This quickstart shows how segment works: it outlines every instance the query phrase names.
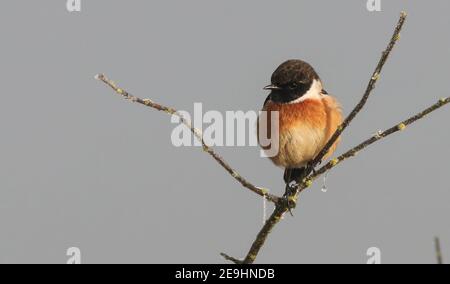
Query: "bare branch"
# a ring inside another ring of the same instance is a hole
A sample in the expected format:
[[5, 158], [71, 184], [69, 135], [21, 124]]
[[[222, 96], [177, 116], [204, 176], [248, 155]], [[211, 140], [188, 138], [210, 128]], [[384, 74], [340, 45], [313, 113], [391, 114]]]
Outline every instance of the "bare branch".
[[314, 160], [310, 162], [306, 170], [299, 179], [295, 190], [288, 192], [285, 200], [281, 199], [276, 203], [276, 207], [273, 213], [258, 234], [256, 239], [253, 243], [244, 261], [245, 264], [252, 264], [255, 260], [258, 254], [265, 242], [269, 234], [287, 211], [296, 206], [296, 203], [301, 192], [312, 185], [313, 180], [308, 177], [313, 171], [339, 137], [365, 105], [380, 76], [380, 74], [392, 50], [400, 37], [400, 33], [405, 22], [407, 16], [405, 12], [402, 12], [390, 41], [386, 49], [383, 53], [378, 63], [361, 100], [347, 117], [342, 124], [336, 131], [322, 150]]
[[243, 261], [230, 256], [224, 253], [219, 254], [226, 260], [227, 260], [234, 263], [235, 264], [243, 264]]
[[113, 89], [116, 93], [133, 102], [138, 103], [157, 110], [162, 111], [170, 115], [177, 116], [182, 124], [189, 128], [194, 135], [201, 143], [204, 151], [207, 153], [217, 162], [236, 180], [244, 187], [274, 203], [277, 203], [280, 198], [269, 193], [267, 189], [259, 188], [251, 183], [243, 177], [235, 170], [219, 155], [209, 146], [204, 141], [201, 131], [193, 127], [191, 123], [180, 114], [176, 109], [159, 104], [149, 99], [142, 99], [131, 94], [123, 89], [118, 87], [114, 82], [109, 79], [103, 74], [99, 74], [95, 76], [97, 80], [100, 80]]
[[400, 37], [400, 33], [405, 22], [407, 15], [405, 12], [402, 12], [399, 20], [389, 43], [387, 47], [383, 53], [369, 81], [368, 85], [364, 94], [360, 101], [346, 118], [342, 124], [336, 131], [322, 150], [310, 164], [303, 177], [301, 177], [300, 181], [312, 172], [315, 167], [322, 161], [323, 157], [327, 154], [329, 150], [352, 121], [363, 108], [372, 92], [375, 87], [376, 83], [380, 77], [381, 72], [390, 54]]
[[437, 264], [443, 264], [443, 260], [441, 248], [440, 241], [441, 240], [437, 237], [435, 237], [435, 247], [437, 260]]
[[243, 262], [245, 264], [252, 264], [256, 259], [258, 255], [260, 250], [266, 242], [268, 236], [271, 232], [274, 227], [279, 223], [283, 216], [289, 209], [284, 202], [281, 201], [277, 204], [274, 211], [258, 234], [256, 239], [253, 243]]
[[330, 170], [342, 162], [349, 158], [353, 157], [362, 150], [374, 143], [380, 140], [385, 138], [390, 135], [403, 130], [408, 126], [413, 123], [423, 118], [427, 115], [436, 110], [450, 103], [450, 97], [446, 98], [443, 98], [433, 105], [426, 109], [396, 125], [384, 131], [380, 131], [370, 138], [359, 144], [338, 157], [331, 160], [326, 164], [319, 169], [307, 179], [311, 181], [315, 180], [316, 178]]

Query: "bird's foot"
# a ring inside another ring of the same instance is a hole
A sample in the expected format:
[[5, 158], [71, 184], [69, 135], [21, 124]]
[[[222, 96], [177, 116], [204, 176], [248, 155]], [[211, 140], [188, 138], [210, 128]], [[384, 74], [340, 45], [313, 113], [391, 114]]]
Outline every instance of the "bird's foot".
[[[315, 175], [316, 173], [316, 169], [314, 165], [310, 162], [308, 162], [306, 168], [311, 168], [312, 174]], [[319, 161], [317, 165], [317, 166], [321, 164], [322, 162], [323, 161]]]
[[292, 217], [293, 217], [292, 209], [296, 208], [295, 207], [295, 203], [290, 199], [295, 195], [298, 185], [298, 183], [294, 181], [293, 181], [286, 185], [286, 187], [285, 192], [283, 196], [283, 198], [285, 201], [289, 212]]

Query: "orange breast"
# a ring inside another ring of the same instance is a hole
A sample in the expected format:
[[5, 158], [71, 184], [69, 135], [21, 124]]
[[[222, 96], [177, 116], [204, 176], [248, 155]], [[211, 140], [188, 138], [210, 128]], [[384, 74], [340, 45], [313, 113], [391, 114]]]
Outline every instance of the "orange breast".
[[[287, 168], [301, 167], [314, 158], [319, 153], [342, 122], [342, 117], [340, 108], [336, 100], [330, 96], [324, 96], [320, 99], [308, 99], [302, 102], [291, 104], [282, 104], [274, 103], [269, 101], [262, 110], [268, 112], [268, 117], [267, 121], [270, 121], [271, 113], [275, 111], [279, 112], [279, 150], [278, 155], [270, 158], [276, 165]], [[327, 154], [326, 158], [335, 151], [337, 145], [337, 141]], [[268, 133], [270, 135], [270, 125], [266, 125]]]

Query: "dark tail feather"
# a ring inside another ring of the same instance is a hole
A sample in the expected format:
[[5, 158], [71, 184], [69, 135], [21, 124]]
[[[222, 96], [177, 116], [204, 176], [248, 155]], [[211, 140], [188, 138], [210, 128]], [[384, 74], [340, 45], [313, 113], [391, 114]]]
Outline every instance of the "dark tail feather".
[[284, 180], [286, 184], [290, 184], [291, 182], [296, 180], [300, 178], [303, 173], [305, 169], [305, 167], [301, 168], [289, 168], [285, 169], [284, 176]]

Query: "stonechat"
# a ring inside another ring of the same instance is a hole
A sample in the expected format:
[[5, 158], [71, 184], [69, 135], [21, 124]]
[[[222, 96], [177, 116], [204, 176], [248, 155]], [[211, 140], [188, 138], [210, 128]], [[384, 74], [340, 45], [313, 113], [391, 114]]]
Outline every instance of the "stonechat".
[[[284, 178], [287, 185], [299, 178], [305, 168], [320, 152], [342, 122], [342, 113], [338, 101], [324, 90], [321, 79], [311, 65], [301, 60], [289, 60], [279, 66], [272, 75], [271, 84], [265, 87], [270, 93], [266, 99], [262, 110], [270, 117], [272, 112], [278, 112], [278, 129], [279, 149], [278, 153], [270, 158], [274, 164], [285, 169]], [[333, 154], [339, 141], [338, 139], [323, 159], [326, 159]], [[271, 125], [258, 125], [258, 129], [262, 127], [267, 127], [267, 133], [270, 132]], [[266, 119], [264, 123], [270, 122], [272, 119]], [[261, 115], [258, 124], [262, 124]]]

